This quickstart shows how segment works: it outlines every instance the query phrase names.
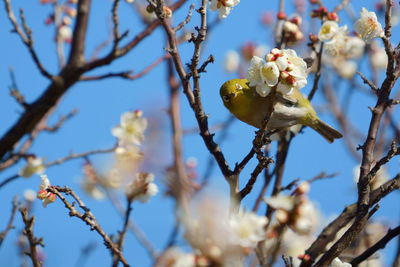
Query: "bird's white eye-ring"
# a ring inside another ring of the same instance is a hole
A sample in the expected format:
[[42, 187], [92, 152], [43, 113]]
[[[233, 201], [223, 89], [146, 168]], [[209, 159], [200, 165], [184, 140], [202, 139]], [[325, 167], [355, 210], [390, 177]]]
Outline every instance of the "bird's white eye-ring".
[[222, 97], [224, 102], [229, 102], [229, 98], [230, 99], [228, 95], [223, 95]]
[[237, 83], [236, 84], [235, 83], [236, 89], [241, 90], [244, 88], [239, 84]]

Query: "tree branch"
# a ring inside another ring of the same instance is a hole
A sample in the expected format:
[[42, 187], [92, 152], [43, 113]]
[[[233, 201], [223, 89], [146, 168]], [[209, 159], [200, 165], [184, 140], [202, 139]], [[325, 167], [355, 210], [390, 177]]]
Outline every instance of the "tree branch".
[[[61, 200], [69, 211], [69, 216], [78, 218], [84, 222], [89, 226], [91, 230], [95, 230], [103, 239], [105, 246], [109, 249], [111, 253], [117, 257], [125, 267], [129, 267], [130, 266], [126, 260], [122, 253], [117, 246], [105, 232], [99, 224], [94, 216], [90, 210], [76, 194], [70, 188], [66, 187], [61, 188], [56, 186], [50, 186], [47, 190], [57, 195]], [[63, 193], [69, 195], [76, 201], [79, 206], [84, 212], [84, 213], [79, 212], [75, 207], [74, 204], [70, 204], [62, 194]]]

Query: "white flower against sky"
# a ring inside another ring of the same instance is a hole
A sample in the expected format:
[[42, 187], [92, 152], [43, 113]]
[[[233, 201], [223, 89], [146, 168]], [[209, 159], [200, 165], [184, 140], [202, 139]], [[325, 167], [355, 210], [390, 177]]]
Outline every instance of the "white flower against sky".
[[251, 60], [249, 68], [247, 73], [247, 77], [249, 81], [250, 86], [254, 86], [256, 87], [256, 91], [259, 95], [263, 97], [267, 96], [270, 92], [271, 88], [265, 84], [263, 82], [260, 69], [264, 65], [265, 61], [261, 58], [256, 56], [254, 56]]
[[224, 67], [225, 71], [230, 72], [235, 72], [238, 70], [240, 62], [240, 58], [239, 53], [233, 50], [231, 50], [227, 52], [225, 56]]
[[340, 62], [339, 60], [335, 66], [335, 68], [336, 70], [339, 75], [340, 76], [346, 79], [350, 79], [353, 78], [357, 70], [358, 66], [356, 62], [349, 60], [341, 60]]
[[388, 59], [385, 49], [382, 47], [378, 47], [376, 44], [375, 46], [371, 46], [371, 56], [370, 61], [373, 68], [378, 70], [381, 69], [387, 69]]
[[165, 251], [160, 257], [157, 261], [155, 267], [196, 267], [196, 257], [194, 254], [190, 253], [186, 253], [182, 251], [177, 247], [171, 247]]
[[122, 113], [121, 118], [120, 124], [112, 129], [112, 134], [119, 139], [119, 145], [128, 145], [132, 144], [137, 145], [141, 145], [144, 139], [144, 132], [147, 127], [147, 120], [142, 117], [142, 112], [137, 110], [137, 111]]
[[27, 178], [33, 175], [34, 174], [41, 174], [45, 171], [45, 167], [43, 161], [43, 159], [38, 157], [32, 156], [30, 156], [26, 158], [27, 163], [24, 167], [20, 169], [18, 174], [23, 177]]
[[72, 38], [73, 32], [72, 34], [72, 29], [68, 26], [66, 25], [64, 25], [60, 27], [58, 31], [59, 37], [62, 42], [70, 42]]
[[259, 216], [251, 212], [245, 213], [233, 214], [229, 220], [229, 225], [232, 231], [232, 242], [239, 245], [243, 247], [255, 248], [258, 242], [265, 239], [265, 232], [264, 228], [268, 221], [268, 219], [264, 216]]
[[133, 180], [127, 187], [127, 189], [126, 193], [127, 197], [133, 200], [138, 200], [143, 203], [148, 201], [151, 197], [158, 193], [158, 189], [157, 184], [153, 183], [154, 179], [154, 175], [151, 173], [138, 173]]
[[42, 174], [41, 177], [41, 183], [39, 187], [39, 189], [37, 193], [37, 198], [42, 200], [42, 204], [44, 208], [45, 206], [46, 208], [47, 204], [54, 202], [56, 199], [56, 195], [53, 193], [47, 191], [48, 187], [50, 187], [50, 182], [47, 176], [48, 175]]
[[229, 202], [226, 198], [221, 198], [211, 195], [207, 195], [194, 201], [191, 206], [188, 212], [181, 214], [181, 219], [185, 229], [185, 238], [191, 246], [203, 256], [209, 259], [211, 262], [218, 263], [218, 266], [235, 267], [243, 266], [243, 258], [254, 249], [259, 241], [263, 241], [266, 237], [264, 228], [268, 219], [264, 216], [259, 216], [250, 212], [240, 212], [237, 214], [229, 214]]
[[318, 37], [320, 41], [324, 41], [331, 40], [337, 32], [338, 32], [339, 28], [338, 24], [334, 21], [326, 20], [322, 25], [319, 32]]
[[24, 199], [28, 202], [32, 202], [36, 199], [37, 195], [35, 191], [31, 189], [26, 189], [23, 194]]
[[354, 25], [354, 29], [357, 33], [361, 35], [362, 39], [367, 43], [370, 43], [374, 38], [378, 37], [382, 37], [384, 36], [384, 32], [382, 28], [382, 26], [378, 21], [375, 12], [369, 12], [367, 9], [363, 8], [362, 9], [360, 13], [360, 18], [356, 21]]
[[351, 267], [352, 265], [348, 263], [344, 262], [342, 262], [339, 258], [335, 258], [331, 263], [329, 267]]
[[272, 87], [276, 87], [277, 91], [283, 94], [290, 94], [293, 89], [302, 89], [307, 83], [307, 65], [303, 59], [297, 56], [296, 52], [291, 49], [286, 49], [280, 50], [275, 48], [271, 50], [271, 52], [264, 56], [265, 60], [259, 57], [255, 56], [252, 59], [247, 73], [247, 77], [250, 83], [250, 86], [255, 86], [258, 94], [263, 97], [267, 96], [270, 92]]
[[294, 207], [296, 203], [295, 204], [295, 199], [291, 196], [279, 194], [279, 195], [268, 198], [265, 198], [264, 201], [270, 206], [275, 209], [282, 209], [288, 211], [294, 210], [293, 209]]
[[347, 25], [340, 27], [336, 33], [330, 41], [325, 42], [324, 49], [325, 53], [326, 53], [331, 56], [337, 56], [343, 54], [345, 50], [346, 46], [346, 42], [348, 34]]
[[211, 0], [210, 9], [214, 11], [217, 10], [219, 11], [219, 18], [222, 19], [226, 18], [229, 14], [233, 8], [235, 6], [239, 4], [240, 2], [240, 0]]
[[345, 46], [345, 52], [346, 58], [351, 59], [356, 59], [360, 58], [364, 54], [365, 46], [365, 42], [360, 38], [356, 36], [347, 36]]
[[260, 69], [261, 73], [261, 78], [263, 82], [263, 83], [270, 87], [271, 87], [275, 86], [278, 82], [279, 76], [280, 76], [280, 72], [276, 63], [274, 62], [266, 62], [265, 64], [264, 62]]

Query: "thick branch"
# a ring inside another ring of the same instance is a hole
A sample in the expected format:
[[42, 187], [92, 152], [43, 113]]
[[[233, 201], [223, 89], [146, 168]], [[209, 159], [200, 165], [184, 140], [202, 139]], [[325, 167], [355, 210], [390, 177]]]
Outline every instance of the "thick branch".
[[89, 18], [89, 12], [91, 4], [91, 0], [79, 0], [77, 7], [77, 17], [76, 22], [73, 33], [73, 37], [71, 46], [71, 50], [68, 61], [68, 65], [81, 67], [85, 60], [84, 57], [84, 52], [86, 37], [87, 30]]

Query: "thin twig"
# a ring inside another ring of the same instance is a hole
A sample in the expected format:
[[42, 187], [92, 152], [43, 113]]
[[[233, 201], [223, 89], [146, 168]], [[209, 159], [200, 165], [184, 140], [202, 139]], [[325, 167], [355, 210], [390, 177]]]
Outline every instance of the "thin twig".
[[18, 198], [15, 196], [12, 201], [12, 207], [10, 217], [6, 227], [1, 233], [0, 231], [0, 248], [2, 244], [9, 231], [15, 228], [13, 225], [13, 221], [14, 221], [19, 204], [18, 202]]
[[10, 0], [4, 0], [4, 2], [7, 14], [10, 21], [13, 26], [13, 30], [17, 33], [26, 47], [27, 47], [30, 54], [34, 62], [42, 75], [51, 80], [53, 77], [43, 66], [39, 59], [38, 55], [34, 49], [33, 44], [32, 32], [29, 28], [26, 23], [24, 14], [22, 8], [20, 11], [20, 15], [23, 28], [22, 30], [18, 23], [11, 6]]
[[[119, 250], [117, 246], [105, 232], [99, 224], [94, 216], [88, 207], [84, 203], [76, 194], [73, 190], [67, 187], [63, 187], [63, 188], [55, 186], [50, 186], [47, 190], [57, 195], [61, 200], [69, 211], [69, 216], [78, 218], [84, 222], [89, 226], [91, 230], [95, 230], [102, 238], [106, 247], [110, 250], [110, 252], [118, 258], [125, 267], [129, 267], [130, 266], [123, 255], [122, 251]], [[83, 211], [83, 214], [75, 208], [74, 204], [70, 204], [63, 195], [62, 193], [69, 195], [76, 201], [78, 205]]]
[[366, 84], [372, 89], [375, 94], [377, 93], [378, 89], [378, 87], [371, 81], [365, 76], [360, 72], [357, 72], [357, 73], [361, 78], [365, 84]]
[[84, 152], [80, 153], [72, 153], [69, 155], [47, 163], [46, 162], [45, 166], [48, 167], [56, 165], [59, 165], [67, 161], [76, 159], [88, 157], [88, 156], [96, 154], [104, 154], [114, 152], [117, 147], [118, 146], [114, 146], [114, 147], [106, 149], [98, 149]]
[[132, 74], [131, 75], [132, 71], [128, 71], [113, 73], [113, 72], [101, 75], [89, 76], [85, 76], [81, 77], [82, 82], [83, 81], [96, 81], [109, 78], [119, 78], [131, 80], [135, 80], [140, 78], [144, 76], [165, 60], [170, 58], [170, 56], [168, 53], [156, 59], [156, 60], [152, 63], [141, 71], [136, 74]]
[[34, 267], [38, 267], [42, 266], [42, 264], [39, 259], [37, 253], [36, 246], [39, 245], [43, 246], [43, 242], [42, 238], [37, 239], [34, 235], [33, 230], [34, 221], [34, 217], [29, 218], [28, 213], [26, 207], [21, 207], [19, 210], [20, 212], [25, 226], [24, 227], [23, 234], [27, 237], [29, 245], [30, 252], [28, 254], [31, 259], [32, 263]]
[[[124, 223], [121, 231], [120, 231], [118, 240], [117, 247], [121, 252], [122, 250], [123, 244], [126, 233], [128, 229], [129, 224], [129, 220], [132, 209], [132, 200], [131, 198], [127, 198], [127, 206], [125, 214]], [[114, 254], [113, 265], [115, 267], [117, 267], [119, 261], [117, 256], [115, 255]]]
[[385, 247], [387, 243], [388, 243], [394, 238], [400, 235], [400, 226], [397, 226], [397, 227], [393, 229], [389, 229], [386, 235], [384, 236], [372, 246], [367, 249], [360, 255], [355, 258], [350, 262], [353, 267], [357, 266], [362, 262], [366, 260], [372, 255], [380, 249], [386, 248]]

